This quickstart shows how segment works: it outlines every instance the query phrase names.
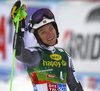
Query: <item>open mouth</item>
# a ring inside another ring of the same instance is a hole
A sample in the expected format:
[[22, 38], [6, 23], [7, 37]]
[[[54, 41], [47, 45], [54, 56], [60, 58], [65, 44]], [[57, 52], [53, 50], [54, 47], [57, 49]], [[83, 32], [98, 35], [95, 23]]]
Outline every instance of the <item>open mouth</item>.
[[46, 40], [50, 41], [54, 39], [54, 38], [55, 37], [52, 37]]

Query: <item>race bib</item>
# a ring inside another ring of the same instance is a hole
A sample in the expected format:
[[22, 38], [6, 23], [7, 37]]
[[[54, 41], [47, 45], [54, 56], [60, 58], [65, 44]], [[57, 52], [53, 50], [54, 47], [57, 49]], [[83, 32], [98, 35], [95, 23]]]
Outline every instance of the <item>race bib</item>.
[[41, 84], [33, 85], [33, 91], [67, 91], [67, 84], [55, 83], [44, 83], [46, 84]]

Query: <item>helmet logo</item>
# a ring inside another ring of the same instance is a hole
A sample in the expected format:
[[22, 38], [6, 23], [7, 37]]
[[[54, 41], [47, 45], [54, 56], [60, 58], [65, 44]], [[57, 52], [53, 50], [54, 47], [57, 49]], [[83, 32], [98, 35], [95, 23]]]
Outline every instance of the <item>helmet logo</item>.
[[46, 19], [45, 21], [44, 19], [43, 23], [47, 23]]

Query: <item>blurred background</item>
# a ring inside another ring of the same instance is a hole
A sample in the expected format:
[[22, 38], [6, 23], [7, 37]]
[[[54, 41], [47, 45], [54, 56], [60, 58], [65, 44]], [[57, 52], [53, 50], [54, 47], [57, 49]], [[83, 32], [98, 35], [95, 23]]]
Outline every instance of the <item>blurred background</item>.
[[[59, 43], [55, 46], [59, 46], [62, 47], [67, 50], [72, 57], [74, 67], [76, 71], [76, 74], [78, 79], [81, 83], [85, 91], [100, 91], [100, 0], [22, 0], [22, 4], [26, 4], [26, 10], [28, 14], [26, 21], [26, 29], [28, 20], [33, 13], [37, 10], [41, 8], [48, 8], [54, 13], [59, 30], [60, 34], [59, 39]], [[12, 66], [13, 56], [13, 52], [12, 48], [13, 42], [13, 38], [15, 29], [11, 20], [11, 16], [10, 15], [11, 9], [16, 0], [0, 0], [0, 91], [10, 91], [10, 83]], [[26, 66], [25, 64], [20, 62], [16, 59], [15, 58], [14, 73], [14, 74], [12, 86], [12, 91], [33, 91], [30, 79], [29, 78], [26, 71]], [[32, 36], [26, 30], [25, 35], [25, 46], [31, 46], [35, 43], [32, 42], [33, 40]]]

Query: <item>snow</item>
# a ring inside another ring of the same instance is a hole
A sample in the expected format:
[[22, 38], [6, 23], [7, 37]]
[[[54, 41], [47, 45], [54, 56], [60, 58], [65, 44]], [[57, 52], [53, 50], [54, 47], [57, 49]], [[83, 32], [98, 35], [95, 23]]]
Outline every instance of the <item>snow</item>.
[[[12, 84], [12, 91], [33, 91], [33, 87], [32, 86], [31, 81], [28, 76], [27, 74], [22, 74], [16, 77], [14, 77]], [[1, 82], [0, 80], [0, 91], [10, 91], [10, 81], [6, 83], [5, 82]]]

